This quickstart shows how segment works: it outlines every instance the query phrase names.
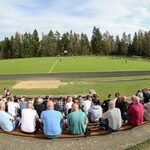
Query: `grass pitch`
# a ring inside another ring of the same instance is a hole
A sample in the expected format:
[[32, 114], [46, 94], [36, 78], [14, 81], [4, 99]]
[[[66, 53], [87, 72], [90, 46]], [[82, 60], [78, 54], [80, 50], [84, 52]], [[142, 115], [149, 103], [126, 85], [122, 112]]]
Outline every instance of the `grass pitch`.
[[0, 63], [0, 74], [24, 74], [51, 73], [59, 73], [78, 72], [98, 72], [125, 71], [139, 71], [150, 70], [150, 61], [148, 60], [139, 59], [135, 59], [116, 57], [98, 57], [94, 56], [88, 57], [83, 56], [85, 57], [55, 57], [35, 58], [15, 59], [5, 60], [1, 60]]
[[[56, 57], [34, 58], [18, 59], [4, 60], [0, 60], [0, 74], [26, 74], [49, 73], [55, 73], [76, 72], [101, 72], [108, 71], [106, 72], [117, 71], [139, 71], [150, 70], [150, 61], [142, 59], [136, 59], [116, 57], [97, 57], [92, 56], [90, 57]], [[110, 94], [114, 95], [115, 92], [119, 92], [123, 95], [129, 96], [135, 94], [136, 90], [140, 88], [145, 88], [150, 86], [150, 76], [139, 76], [135, 77], [111, 78], [105, 79], [113, 82], [103, 82], [104, 78], [80, 78], [76, 79], [74, 78], [64, 79], [60, 79], [62, 82], [66, 82], [68, 84], [63, 85], [56, 89], [13, 89], [12, 87], [22, 80], [6, 80], [0, 81], [1, 94], [4, 87], [9, 88], [13, 94], [18, 95], [72, 95], [87, 94], [90, 89], [95, 89], [102, 99], [106, 99], [107, 95]], [[149, 78], [148, 80], [129, 81], [123, 79], [134, 79], [137, 78]], [[115, 82], [111, 80], [123, 80], [125, 81], [119, 82]], [[75, 84], [70, 84], [71, 82], [75, 82]], [[51, 79], [46, 79], [49, 80]]]

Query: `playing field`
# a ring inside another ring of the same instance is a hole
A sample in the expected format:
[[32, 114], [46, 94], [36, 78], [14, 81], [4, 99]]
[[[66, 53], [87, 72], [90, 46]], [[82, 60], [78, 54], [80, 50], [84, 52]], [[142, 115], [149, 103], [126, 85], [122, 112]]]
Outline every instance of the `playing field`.
[[[57, 79], [60, 84], [57, 88], [52, 89], [52, 82], [47, 86], [48, 83], [56, 79], [49, 78], [45, 79], [41, 76], [41, 78], [35, 79], [29, 78], [30, 82], [27, 89], [27, 85], [20, 85], [20, 83], [24, 82], [24, 79], [6, 80], [0, 80], [0, 90], [1, 94], [4, 87], [9, 88], [13, 94], [22, 95], [70, 95], [87, 94], [90, 89], [95, 89], [102, 99], [106, 98], [108, 94], [114, 95], [115, 92], [119, 92], [124, 95], [133, 95], [137, 89], [142, 88], [148, 87], [149, 89], [150, 83], [150, 75], [145, 76], [131, 77], [119, 77], [113, 78], [115, 77], [103, 78], [82, 78], [74, 79], [76, 78]], [[20, 59], [2, 60], [0, 62], [0, 74], [30, 74], [45, 73], [80, 72], [101, 72], [108, 71], [106, 72], [117, 71], [139, 71], [150, 70], [150, 61], [146, 59], [136, 59], [116, 57], [95, 57], [89, 57], [57, 57], [35, 58]], [[39, 80], [44, 82], [37, 84]], [[15, 87], [19, 84], [20, 89]], [[31, 84], [31, 81], [36, 82]], [[41, 86], [44, 84], [46, 87]], [[30, 88], [34, 86], [35, 88]]]
[[34, 73], [32, 74], [41, 73], [48, 73], [77, 72], [89, 72], [118, 71], [132, 71], [136, 70], [140, 71], [145, 70], [150, 70], [150, 62], [149, 60], [139, 59], [135, 59], [116, 57], [100, 57], [92, 56], [90, 57], [54, 57], [36, 58], [16, 59], [5, 60], [1, 60], [0, 63], [0, 74], [23, 74]]

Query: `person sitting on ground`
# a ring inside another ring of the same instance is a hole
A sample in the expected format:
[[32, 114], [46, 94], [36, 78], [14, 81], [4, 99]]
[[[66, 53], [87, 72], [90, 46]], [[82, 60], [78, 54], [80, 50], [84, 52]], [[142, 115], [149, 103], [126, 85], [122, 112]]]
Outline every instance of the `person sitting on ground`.
[[[7, 105], [8, 113], [14, 117], [18, 115], [18, 111], [20, 107], [18, 102], [17, 101], [14, 97], [10, 97], [8, 103], [7, 101]], [[15, 99], [15, 103], [14, 101]]]
[[92, 105], [89, 109], [88, 112], [88, 116], [89, 122], [99, 122], [99, 120], [102, 116], [102, 109], [100, 105], [98, 103], [97, 105], [97, 100], [93, 99], [92, 100]]
[[35, 98], [34, 101], [34, 109], [37, 111], [39, 118], [40, 116], [43, 110], [44, 112], [45, 108], [45, 107], [41, 100], [39, 98]]
[[67, 99], [67, 101], [64, 107], [66, 117], [68, 114], [69, 108], [70, 110], [73, 103], [73, 98], [70, 96], [68, 96]]
[[4, 87], [3, 98], [9, 97], [7, 96], [11, 96], [11, 91], [10, 93], [9, 89], [5, 88]]
[[130, 124], [134, 126], [138, 126], [138, 125], [142, 124], [144, 115], [144, 108], [142, 104], [140, 102], [140, 98], [136, 96], [135, 95], [134, 100], [132, 105], [130, 105], [127, 115], [128, 115], [128, 120]]
[[57, 108], [57, 110], [60, 110], [58, 111], [63, 112], [64, 106], [64, 102], [63, 97], [61, 97], [56, 101], [55, 108]]
[[5, 111], [5, 102], [1, 101], [0, 102], [0, 128], [5, 131], [7, 132], [11, 132], [12, 131], [16, 128], [19, 123], [19, 118], [16, 119], [8, 113], [6, 112]]
[[127, 119], [126, 116], [128, 109], [129, 104], [126, 100], [126, 96], [121, 96], [120, 101], [121, 102], [118, 102], [117, 108], [119, 108], [121, 112], [121, 115], [122, 119], [124, 122], [124, 124]]
[[114, 100], [116, 104], [114, 105], [117, 105], [118, 100], [119, 102], [120, 93], [118, 91], [116, 94], [115, 92], [115, 96]]
[[80, 94], [77, 98], [79, 102], [79, 107], [83, 112], [83, 106], [84, 100], [82, 96]]
[[122, 125], [122, 121], [120, 109], [116, 108], [115, 107], [115, 101], [113, 100], [112, 99], [109, 103], [109, 110], [103, 114], [102, 119], [102, 123], [105, 119], [106, 122], [103, 124], [102, 125], [100, 121], [100, 125], [105, 128], [105, 130], [111, 131], [114, 132], [112, 131], [117, 131], [121, 126]]
[[20, 114], [21, 112], [24, 108], [27, 108], [27, 104], [26, 99], [25, 97], [21, 97], [19, 104], [20, 108]]
[[38, 122], [39, 117], [36, 110], [33, 109], [33, 103], [29, 101], [27, 104], [27, 108], [24, 108], [21, 113], [21, 131], [25, 132], [26, 133], [31, 133], [35, 132], [37, 126], [36, 125], [37, 120]]
[[[43, 103], [42, 103], [44, 106], [46, 111], [47, 102], [48, 102], [50, 97], [49, 96], [45, 96], [43, 100]], [[39, 117], [40, 117], [40, 116], [39, 115]]]
[[146, 103], [144, 105], [144, 119], [150, 121], [150, 102]]
[[93, 94], [92, 98], [96, 100], [97, 101], [97, 105], [100, 105], [101, 107], [101, 102], [99, 96], [97, 94]]
[[79, 104], [77, 103], [73, 103], [72, 106], [72, 111], [68, 116], [68, 120], [67, 120], [69, 128], [69, 132], [72, 134], [84, 134], [86, 132], [87, 122], [88, 122], [87, 117], [85, 113], [81, 111], [79, 111]]
[[149, 88], [148, 90], [147, 88], [143, 90], [143, 94], [144, 100], [143, 98], [144, 103], [146, 103], [150, 102], [150, 95]]
[[136, 97], [137, 96], [140, 98], [140, 102], [143, 103], [144, 103], [143, 99], [144, 101], [143, 93], [141, 89], [139, 89], [136, 93]]
[[86, 96], [86, 100], [84, 100], [83, 104], [83, 108], [84, 112], [88, 115], [88, 111], [91, 106], [91, 97], [92, 96], [88, 95]]
[[62, 118], [63, 120], [62, 114], [58, 111], [54, 110], [54, 105], [53, 101], [48, 101], [47, 104], [47, 110], [43, 111], [41, 114], [41, 122], [43, 123], [44, 135], [48, 138], [56, 138], [60, 136], [62, 132]]
[[109, 105], [109, 101], [110, 103], [111, 97], [113, 95], [109, 94], [108, 95], [108, 99], [104, 100], [101, 106], [102, 106], [103, 110], [103, 113], [107, 111], [108, 111]]

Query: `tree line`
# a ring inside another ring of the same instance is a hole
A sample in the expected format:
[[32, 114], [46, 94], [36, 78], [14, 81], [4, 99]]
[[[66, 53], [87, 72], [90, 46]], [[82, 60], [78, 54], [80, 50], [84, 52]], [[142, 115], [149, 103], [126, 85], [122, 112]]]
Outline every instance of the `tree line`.
[[130, 34], [123, 33], [121, 39], [117, 34], [116, 38], [107, 31], [103, 34], [101, 33], [99, 28], [95, 27], [94, 26], [91, 39], [89, 40], [87, 35], [84, 33], [79, 34], [72, 31], [68, 32], [65, 33], [61, 35], [58, 31], [54, 32], [51, 29], [48, 34], [43, 34], [40, 40], [38, 33], [39, 32], [35, 29], [32, 33], [27, 33], [21, 34], [17, 32], [16, 31], [15, 35], [10, 37], [11, 38], [5, 37], [4, 40], [0, 41], [0, 59], [21, 58], [35, 57], [54, 56], [62, 56], [64, 55], [64, 51], [67, 51], [69, 56], [86, 55], [117, 55], [132, 56], [134, 55], [139, 56], [150, 57], [150, 31], [142, 31], [140, 30], [134, 34], [133, 39]]

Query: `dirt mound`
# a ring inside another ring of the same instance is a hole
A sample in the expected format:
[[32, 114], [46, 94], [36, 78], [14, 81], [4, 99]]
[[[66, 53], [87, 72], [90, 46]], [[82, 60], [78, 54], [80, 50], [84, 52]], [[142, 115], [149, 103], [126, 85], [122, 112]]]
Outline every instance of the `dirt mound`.
[[42, 89], [43, 88], [48, 89], [52, 89], [57, 88], [62, 85], [64, 85], [64, 83], [59, 80], [49, 80], [47, 81], [24, 81], [20, 82], [14, 86], [13, 85], [13, 89]]

